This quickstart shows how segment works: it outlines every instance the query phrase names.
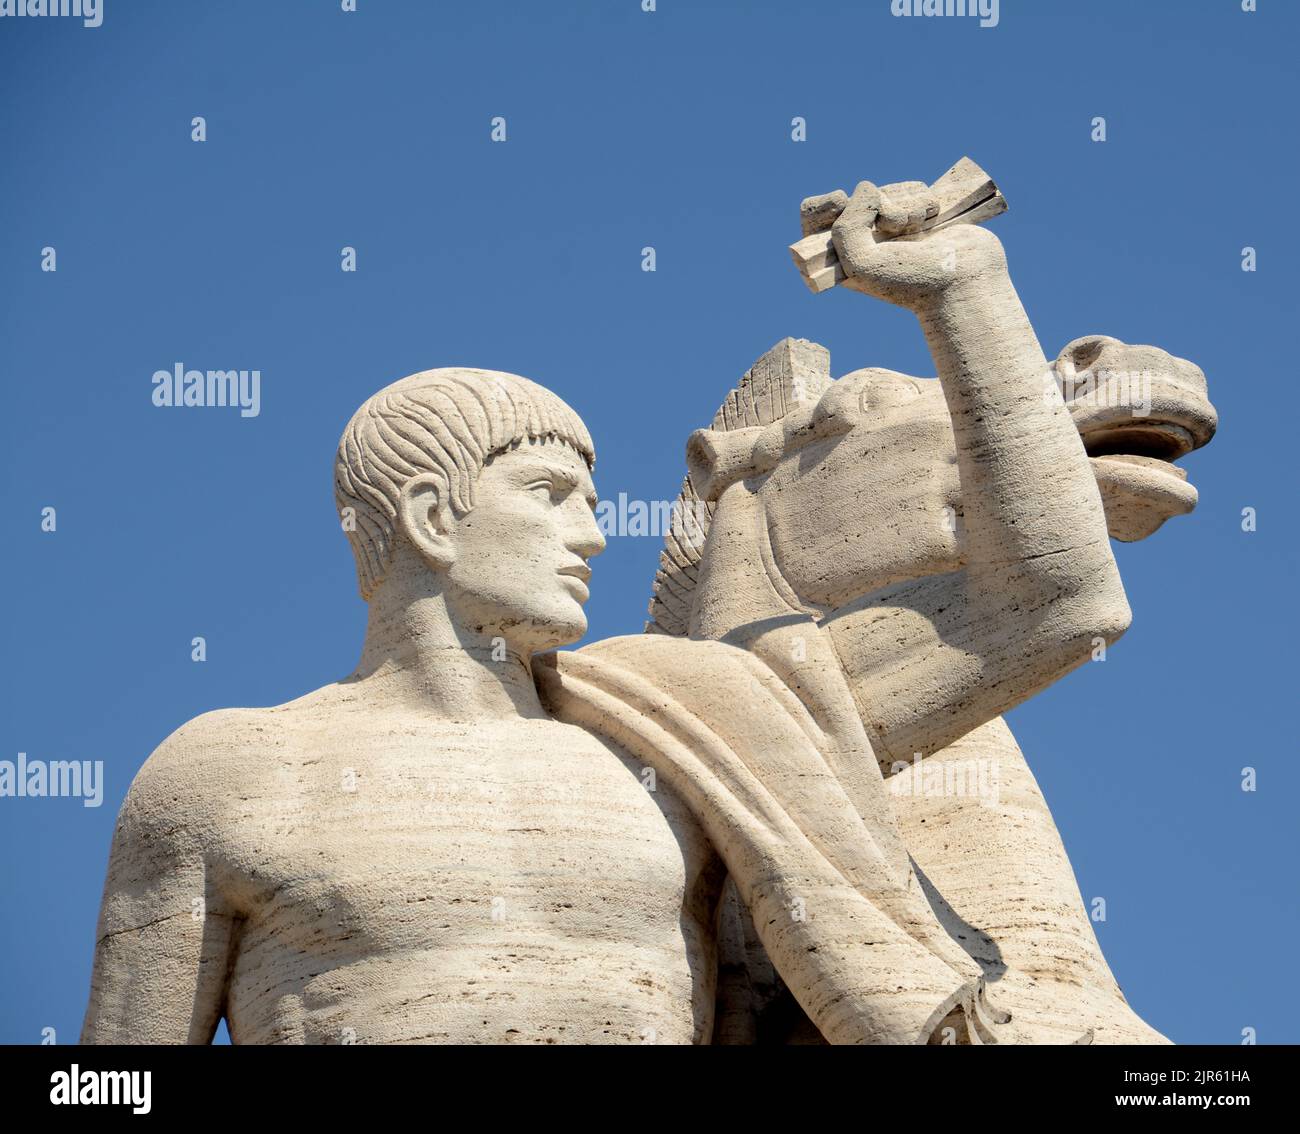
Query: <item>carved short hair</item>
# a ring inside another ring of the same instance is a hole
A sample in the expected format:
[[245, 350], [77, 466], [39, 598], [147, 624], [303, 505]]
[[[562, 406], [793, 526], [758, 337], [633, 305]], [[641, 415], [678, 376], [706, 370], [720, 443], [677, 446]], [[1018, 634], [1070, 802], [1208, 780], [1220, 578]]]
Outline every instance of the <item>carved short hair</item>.
[[335, 500], [356, 561], [360, 593], [368, 600], [389, 569], [393, 555], [400, 491], [407, 480], [422, 473], [440, 473], [447, 481], [450, 503], [458, 516], [471, 510], [478, 473], [491, 456], [526, 440], [554, 438], [573, 446], [592, 467], [595, 455], [591, 439], [579, 416], [555, 394], [524, 378], [503, 372], [461, 368], [445, 368], [420, 372], [397, 381], [370, 397], [355, 413], [340, 439], [335, 464]]

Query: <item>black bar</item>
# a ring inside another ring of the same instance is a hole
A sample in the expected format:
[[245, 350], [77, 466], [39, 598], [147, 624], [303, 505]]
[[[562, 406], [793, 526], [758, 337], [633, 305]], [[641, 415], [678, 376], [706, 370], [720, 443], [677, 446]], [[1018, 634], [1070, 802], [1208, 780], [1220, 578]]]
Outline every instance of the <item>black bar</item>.
[[[545, 1057], [485, 1048], [361, 1047], [268, 1049], [38, 1046], [9, 1048], [0, 1056], [0, 1078], [10, 1130], [24, 1129], [13, 1120], [46, 1120], [60, 1114], [94, 1122], [114, 1112], [133, 1119], [258, 1118], [340, 1121], [427, 1107], [429, 1121], [449, 1120], [448, 1104], [496, 1120], [516, 1106], [526, 1117], [560, 1123], [585, 1115], [617, 1120], [611, 1105], [621, 1095], [631, 1114], [646, 1114], [647, 1104], [669, 1120], [674, 1106], [701, 1092], [729, 1125], [741, 1115], [740, 1098], [750, 1098], [769, 1121], [786, 1108], [810, 1131], [830, 1112], [851, 1107], [867, 1124], [879, 1104], [898, 1121], [900, 1105], [914, 1106], [918, 1123], [941, 1114], [1019, 1115], [1029, 1125], [1049, 1114], [1074, 1121], [1126, 1111], [1164, 1116], [1204, 1113], [1221, 1120], [1243, 1110], [1255, 1117], [1294, 1110], [1295, 1048], [1282, 1046], [1118, 1047], [875, 1048], [868, 1052], [819, 1052], [814, 1063], [793, 1049], [779, 1057], [714, 1053], [703, 1063], [658, 1063], [668, 1057], [554, 1049]], [[99, 1071], [138, 1072], [139, 1099], [149, 1072], [147, 1113], [136, 1113], [132, 1103], [53, 1102], [75, 1065], [81, 1092], [100, 1089]], [[594, 1078], [594, 1059], [616, 1060]], [[737, 1091], [751, 1075], [753, 1090]]]

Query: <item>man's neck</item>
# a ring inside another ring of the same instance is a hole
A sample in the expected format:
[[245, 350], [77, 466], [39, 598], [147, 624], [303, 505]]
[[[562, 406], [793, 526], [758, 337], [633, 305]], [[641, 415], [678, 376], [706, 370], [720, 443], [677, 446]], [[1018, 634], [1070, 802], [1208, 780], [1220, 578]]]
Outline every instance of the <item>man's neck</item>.
[[372, 599], [362, 659], [351, 681], [364, 685], [368, 695], [438, 718], [465, 722], [549, 717], [540, 703], [527, 655], [501, 638], [472, 632], [457, 624], [440, 593], [411, 594], [386, 582]]

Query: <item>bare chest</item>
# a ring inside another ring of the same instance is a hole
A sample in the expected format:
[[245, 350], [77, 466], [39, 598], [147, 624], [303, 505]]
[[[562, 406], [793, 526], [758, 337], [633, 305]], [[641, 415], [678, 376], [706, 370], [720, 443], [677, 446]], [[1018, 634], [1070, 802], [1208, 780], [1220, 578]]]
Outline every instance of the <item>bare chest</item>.
[[325, 1038], [364, 1019], [363, 1031], [386, 1039], [500, 1040], [518, 1036], [598, 1039], [601, 1031], [672, 1033], [689, 1042], [702, 998], [712, 997], [712, 918], [722, 869], [694, 819], [638, 762], [578, 729], [549, 722], [526, 722], [522, 729], [490, 738], [450, 728], [435, 738], [420, 730], [321, 742], [283, 756], [259, 796], [242, 802], [238, 858], [229, 867], [247, 912], [232, 989], [246, 1023], [285, 1038]]

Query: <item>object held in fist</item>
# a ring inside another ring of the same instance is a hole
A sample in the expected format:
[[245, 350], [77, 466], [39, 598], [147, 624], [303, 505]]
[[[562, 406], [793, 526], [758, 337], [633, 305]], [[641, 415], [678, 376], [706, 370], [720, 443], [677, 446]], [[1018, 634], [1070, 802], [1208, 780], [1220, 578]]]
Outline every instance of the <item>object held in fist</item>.
[[[980, 166], [967, 157], [963, 157], [930, 187], [938, 205], [937, 212], [921, 221], [918, 232], [930, 232], [956, 223], [979, 223], [1005, 212], [1008, 206], [998, 187]], [[833, 243], [831, 227], [847, 205], [849, 198], [841, 189], [832, 193], [805, 199], [801, 206], [802, 239], [790, 246], [793, 259], [809, 288], [815, 293], [827, 290], [846, 278]], [[878, 236], [878, 240], [897, 238]]]

